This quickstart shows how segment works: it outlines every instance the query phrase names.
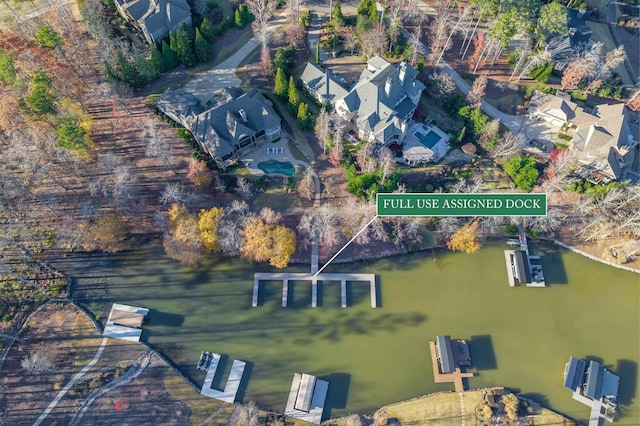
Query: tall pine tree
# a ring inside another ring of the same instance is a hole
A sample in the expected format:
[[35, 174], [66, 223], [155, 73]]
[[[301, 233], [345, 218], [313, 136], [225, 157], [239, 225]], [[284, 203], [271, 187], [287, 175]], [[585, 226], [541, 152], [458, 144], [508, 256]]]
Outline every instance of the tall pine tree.
[[290, 111], [293, 113], [297, 113], [300, 102], [299, 94], [295, 85], [294, 79], [292, 75], [289, 80], [288, 89], [288, 98]]
[[195, 53], [193, 49], [190, 34], [190, 32], [185, 24], [177, 31], [175, 38], [176, 42], [176, 47], [175, 51], [179, 60], [180, 64], [188, 68], [194, 66], [196, 62], [196, 58]]
[[203, 63], [208, 62], [211, 57], [211, 46], [203, 36], [198, 28], [196, 29], [196, 33], [194, 45], [195, 45], [195, 52], [198, 62]]
[[301, 129], [306, 130], [310, 128], [310, 115], [308, 110], [308, 106], [304, 101], [299, 104], [297, 115], [297, 122]]
[[200, 26], [200, 33], [201, 33], [205, 40], [211, 44], [213, 43], [214, 34], [214, 30], [212, 25], [210, 21], [206, 18], [204, 18]]
[[286, 98], [288, 94], [288, 86], [286, 76], [282, 68], [278, 68], [276, 74], [275, 78], [274, 93], [278, 96], [283, 97], [281, 98]]
[[[176, 67], [179, 63], [176, 55], [174, 51], [167, 42], [163, 40], [161, 46], [161, 52], [163, 60], [163, 64], [166, 70], [170, 70]], [[170, 39], [175, 37], [171, 36]]]
[[150, 57], [150, 61], [156, 71], [159, 73], [166, 71], [166, 69], [163, 56], [154, 42], [150, 47], [150, 51], [151, 55]]

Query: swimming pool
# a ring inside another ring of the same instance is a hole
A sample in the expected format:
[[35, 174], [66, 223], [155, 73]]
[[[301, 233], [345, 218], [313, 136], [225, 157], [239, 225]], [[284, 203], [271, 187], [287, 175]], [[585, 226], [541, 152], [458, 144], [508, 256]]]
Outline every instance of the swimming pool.
[[436, 132], [430, 130], [426, 135], [422, 135], [422, 133], [418, 132], [417, 132], [413, 135], [416, 136], [424, 146], [430, 149], [432, 149], [435, 144], [438, 143], [441, 138]]
[[283, 162], [272, 160], [266, 162], [262, 162], [258, 164], [258, 168], [267, 174], [278, 174], [288, 176], [293, 176], [295, 173], [295, 169], [292, 163], [288, 162]]

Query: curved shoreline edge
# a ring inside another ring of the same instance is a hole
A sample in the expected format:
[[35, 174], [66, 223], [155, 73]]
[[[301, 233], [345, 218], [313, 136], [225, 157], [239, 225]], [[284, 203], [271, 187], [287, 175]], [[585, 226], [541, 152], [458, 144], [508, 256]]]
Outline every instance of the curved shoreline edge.
[[544, 239], [550, 241], [558, 245], [575, 253], [583, 256], [595, 261], [620, 269], [635, 273], [640, 274], [640, 270], [631, 268], [626, 266], [607, 261], [596, 256], [592, 255], [560, 241], [555, 239]]
[[[409, 254], [423, 251], [439, 249], [446, 249], [446, 247], [439, 245], [433, 246], [410, 251], [406, 249], [396, 251], [392, 250], [388, 250], [370, 255], [356, 258], [352, 257], [348, 257], [340, 259], [336, 259], [332, 262], [337, 264], [373, 260], [378, 260], [394, 256]], [[541, 237], [535, 237], [538, 239], [555, 244], [572, 252], [590, 259], [591, 260], [619, 269], [638, 274], [640, 274], [640, 269], [636, 269], [608, 261], [596, 256], [583, 251], [575, 247], [556, 239]], [[289, 264], [309, 264], [308, 259], [292, 258]], [[501, 238], [497, 236], [493, 236], [489, 238]]]

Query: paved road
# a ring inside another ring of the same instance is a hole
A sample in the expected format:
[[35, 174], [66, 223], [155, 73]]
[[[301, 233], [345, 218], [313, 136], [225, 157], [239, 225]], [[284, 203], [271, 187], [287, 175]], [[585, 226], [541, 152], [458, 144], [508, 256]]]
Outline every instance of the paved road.
[[[251, 54], [261, 44], [255, 35], [249, 41], [230, 57], [212, 69], [201, 74], [185, 85], [184, 89], [198, 98], [203, 104], [209, 101], [214, 95], [218, 91], [226, 87], [240, 87], [241, 81], [236, 75], [236, 70], [242, 61]], [[277, 15], [270, 23], [269, 27], [271, 31], [284, 24], [285, 19], [285, 15]]]
[[105, 337], [102, 342], [93, 359], [78, 373], [71, 379], [63, 389], [61, 389], [57, 395], [49, 405], [38, 418], [34, 423], [33, 426], [39, 426], [45, 419], [52, 410], [56, 407], [59, 402], [65, 395], [71, 387], [81, 380], [85, 373], [91, 369], [96, 364], [100, 358], [109, 339]]
[[[524, 117], [522, 116], [517, 116], [506, 114], [500, 111], [486, 102], [483, 102], [481, 109], [488, 115], [501, 121], [512, 133], [516, 134], [520, 133], [523, 127]], [[466, 96], [470, 89], [470, 85], [449, 65], [441, 60], [438, 67], [441, 71], [445, 72], [451, 76], [459, 89]]]

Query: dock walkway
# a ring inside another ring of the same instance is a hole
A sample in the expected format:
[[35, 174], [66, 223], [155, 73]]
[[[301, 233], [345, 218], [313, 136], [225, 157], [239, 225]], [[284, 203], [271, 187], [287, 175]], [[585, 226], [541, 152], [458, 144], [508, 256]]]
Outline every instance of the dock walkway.
[[260, 281], [283, 281], [283, 286], [282, 307], [288, 306], [288, 289], [289, 281], [311, 281], [312, 285], [312, 307], [317, 307], [318, 291], [317, 281], [339, 281], [341, 284], [341, 307], [347, 308], [347, 299], [346, 282], [368, 282], [370, 287], [370, 301], [372, 309], [377, 307], [377, 298], [376, 291], [375, 274], [334, 273], [323, 273], [316, 275], [312, 273], [254, 273], [254, 279], [252, 303], [252, 307], [257, 307], [258, 303], [259, 287]]
[[444, 374], [440, 373], [437, 356], [436, 350], [436, 346], [434, 341], [430, 341], [429, 343], [432, 362], [432, 365], [435, 383], [445, 383], [454, 382], [454, 388], [456, 392], [463, 392], [464, 388], [463, 379], [473, 377], [474, 374], [470, 372], [464, 373], [461, 372], [460, 368], [456, 368], [453, 373]]
[[224, 390], [220, 391], [212, 388], [212, 385], [217, 372], [221, 357], [219, 354], [211, 353], [211, 360], [207, 369], [207, 373], [200, 393], [205, 396], [223, 401], [231, 404], [235, 403], [236, 396], [240, 386], [246, 365], [245, 361], [234, 360], [232, 367], [225, 386]]

